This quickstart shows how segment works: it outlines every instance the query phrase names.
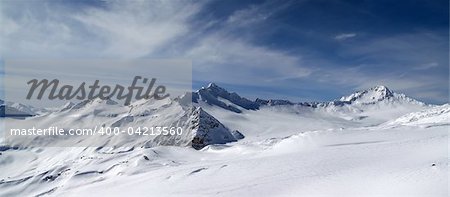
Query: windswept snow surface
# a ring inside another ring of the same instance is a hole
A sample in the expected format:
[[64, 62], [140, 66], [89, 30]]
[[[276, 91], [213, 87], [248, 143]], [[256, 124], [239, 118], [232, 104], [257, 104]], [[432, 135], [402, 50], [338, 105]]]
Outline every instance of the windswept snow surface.
[[387, 125], [416, 125], [433, 126], [442, 124], [443, 125], [450, 125], [450, 105], [448, 104], [444, 104], [446, 105], [432, 107], [418, 112], [414, 112], [409, 114], [407, 114], [387, 123]]
[[[251, 108], [248, 100], [236, 94], [232, 95], [222, 88], [211, 84], [208, 88], [220, 89], [219, 94], [210, 91], [212, 98], [197, 100], [189, 111], [176, 101], [166, 100], [156, 102], [138, 101], [129, 106], [120, 106], [113, 102], [96, 100], [74, 105], [68, 104], [55, 112], [22, 120], [4, 118], [0, 120], [12, 124], [43, 124], [54, 121], [70, 125], [75, 124], [86, 126], [93, 123], [127, 125], [153, 124], [161, 121], [165, 123], [184, 122], [185, 126], [193, 128], [190, 133], [175, 139], [158, 140], [138, 139], [122, 142], [125, 146], [119, 148], [97, 147], [55, 147], [27, 148], [0, 146], [0, 196], [213, 196], [422, 196], [448, 196], [448, 155], [449, 105], [430, 106], [393, 92], [381, 85], [333, 102], [309, 104], [297, 104], [290, 102], [273, 102], [269, 105], [256, 102], [257, 107]], [[208, 143], [199, 150], [192, 149], [191, 142], [195, 136], [203, 136]]]

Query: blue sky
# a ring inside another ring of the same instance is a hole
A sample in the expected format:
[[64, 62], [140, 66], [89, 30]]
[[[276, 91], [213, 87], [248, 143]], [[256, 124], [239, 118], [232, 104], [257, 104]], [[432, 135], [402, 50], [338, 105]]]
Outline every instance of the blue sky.
[[385, 85], [397, 92], [401, 92], [423, 101], [434, 103], [448, 103], [449, 71], [449, 0], [413, 0], [407, 1], [365, 0], [232, 1], [91, 1], [1, 1], [1, 40], [0, 51], [3, 59], [15, 58], [187, 58], [193, 61], [194, 89], [213, 82], [251, 98], [279, 98], [297, 101], [321, 101], [335, 99], [355, 91], [378, 85]]

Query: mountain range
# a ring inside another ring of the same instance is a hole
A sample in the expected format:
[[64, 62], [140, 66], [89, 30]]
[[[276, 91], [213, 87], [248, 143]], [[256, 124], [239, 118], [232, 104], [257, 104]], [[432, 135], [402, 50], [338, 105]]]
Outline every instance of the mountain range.
[[[236, 141], [244, 137], [246, 133], [253, 133], [265, 125], [265, 132], [269, 132], [275, 135], [281, 135], [284, 131], [272, 131], [273, 129], [293, 127], [286, 132], [299, 128], [317, 128], [313, 125], [297, 125], [298, 119], [317, 119], [313, 122], [322, 121], [325, 126], [331, 121], [345, 127], [352, 125], [376, 125], [396, 118], [407, 113], [425, 109], [428, 105], [401, 94], [396, 93], [384, 86], [378, 86], [351, 94], [330, 102], [303, 102], [297, 103], [286, 100], [262, 99], [250, 100], [234, 92], [230, 92], [214, 83], [208, 85], [194, 92], [188, 93], [174, 99], [168, 98], [160, 101], [152, 100], [138, 100], [127, 106], [120, 105], [111, 99], [106, 100], [96, 99], [83, 101], [76, 104], [68, 103], [61, 107], [52, 109], [38, 109], [32, 106], [9, 102], [1, 105], [5, 117], [29, 117], [26, 122], [17, 120], [12, 122], [19, 122], [17, 127], [26, 128], [32, 125], [41, 128], [45, 128], [56, 125], [67, 130], [71, 127], [83, 128], [106, 127], [119, 127], [160, 126], [181, 127], [185, 132], [179, 136], [153, 136], [148, 138], [136, 137], [116, 139], [112, 137], [98, 139], [94, 138], [82, 139], [77, 139], [76, 146], [133, 146], [152, 147], [162, 145], [190, 146], [200, 149], [211, 144], [222, 144]], [[30, 141], [42, 143], [37, 145], [45, 146], [48, 140], [42, 140], [30, 139]], [[264, 116], [283, 116], [281, 118], [268, 119]], [[190, 102], [185, 102], [187, 98]]]
[[[112, 100], [93, 99], [49, 109], [40, 109], [23, 104], [1, 101], [1, 108], [7, 112], [6, 117], [0, 118], [0, 124], [4, 125], [0, 132], [6, 132], [13, 128], [45, 128], [56, 126], [66, 131], [72, 128], [132, 128], [162, 126], [182, 128], [183, 132], [179, 135], [73, 136], [9, 136], [5, 133], [0, 133], [5, 138], [0, 138], [0, 196], [123, 196], [124, 191], [131, 196], [185, 196], [194, 194], [205, 196], [247, 196], [251, 194], [262, 196], [363, 196], [369, 193], [384, 196], [395, 194], [410, 196], [446, 196], [448, 172], [448, 133], [450, 105], [429, 105], [395, 92], [384, 86], [378, 86], [357, 92], [329, 102], [295, 102], [273, 99], [248, 99], [212, 83], [205, 87], [173, 99], [155, 100], [138, 100], [125, 107]], [[325, 194], [323, 188], [334, 192]]]

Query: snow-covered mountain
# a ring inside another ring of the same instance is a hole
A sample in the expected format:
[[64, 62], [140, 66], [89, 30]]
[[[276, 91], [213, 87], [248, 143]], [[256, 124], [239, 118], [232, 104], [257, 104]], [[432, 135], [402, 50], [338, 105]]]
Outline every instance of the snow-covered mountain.
[[198, 107], [193, 110], [191, 117], [193, 118], [190, 120], [191, 124], [191, 128], [195, 134], [192, 140], [192, 146], [196, 149], [200, 149], [208, 145], [213, 144], [222, 144], [230, 142], [234, 142], [244, 137], [240, 132], [236, 130], [232, 132], [215, 118], [206, 112], [202, 108]]
[[424, 103], [416, 100], [405, 95], [400, 93], [396, 93], [384, 86], [379, 85], [377, 86], [350, 94], [351, 95], [341, 97], [340, 99], [329, 102], [302, 102], [298, 103], [292, 102], [288, 100], [270, 99], [266, 100], [258, 98], [255, 102], [260, 106], [263, 105], [269, 106], [284, 105], [300, 105], [312, 107], [316, 108], [317, 107], [340, 106], [349, 105], [357, 106], [366, 105], [375, 105], [381, 103], [389, 104], [394, 104], [396, 103], [401, 104], [408, 103], [418, 105], [425, 105]]
[[40, 139], [43, 138], [50, 138], [47, 136], [42, 137], [36, 136], [30, 139], [21, 137], [9, 139], [16, 142], [20, 141], [22, 145], [47, 146], [50, 144], [58, 146], [66, 146], [65, 143], [74, 146], [97, 146], [120, 147], [151, 147], [163, 145], [180, 146], [190, 146], [199, 149], [210, 144], [222, 144], [239, 140], [239, 132], [230, 130], [217, 120], [199, 107], [187, 106], [183, 106], [178, 102], [169, 98], [160, 101], [152, 100], [143, 100], [137, 101], [127, 106], [123, 106], [110, 99], [104, 100], [98, 98], [84, 101], [77, 104], [66, 104], [59, 110], [22, 121], [18, 120], [11, 120], [7, 126], [13, 128], [28, 128], [32, 127], [41, 128], [48, 128], [54, 126], [61, 128], [67, 131], [71, 128], [84, 128], [88, 129], [101, 128], [134, 128], [136, 129], [146, 127], [180, 127], [184, 132], [180, 135], [149, 135], [145, 136], [133, 135], [124, 137], [118, 136], [74, 137], [67, 141], [66, 136], [55, 137], [52, 141]]
[[367, 90], [359, 91], [350, 95], [351, 96], [345, 96], [340, 99], [340, 101], [355, 103], [359, 103], [368, 104], [387, 99], [394, 97], [394, 93], [384, 86], [376, 86]]
[[391, 102], [406, 103], [404, 102], [413, 103], [419, 105], [423, 105], [425, 104], [414, 99], [407, 97], [406, 95], [393, 92], [391, 90], [384, 86], [379, 85], [366, 90], [356, 92], [348, 96], [344, 96], [338, 100], [346, 103], [363, 105], [367, 105], [374, 104], [378, 102]]
[[[3, 118], [0, 122], [6, 122], [4, 132], [10, 127], [21, 128], [57, 126], [65, 129], [74, 128], [112, 127], [129, 128], [160, 126], [176, 126], [184, 129], [182, 135], [81, 137], [67, 139], [62, 137], [5, 138], [0, 144], [0, 196], [77, 196], [81, 195], [110, 196], [123, 196], [123, 191], [132, 196], [180, 196], [190, 195], [247, 196], [251, 194], [265, 196], [365, 196], [369, 193], [384, 196], [447, 196], [449, 105], [435, 106], [428, 105], [394, 92], [383, 86], [378, 86], [352, 94], [330, 102], [311, 102], [295, 103], [290, 101], [273, 99], [252, 101], [211, 83], [207, 87], [174, 99], [154, 100], [138, 100], [125, 107], [112, 100], [93, 99], [75, 104], [68, 103], [51, 111], [22, 120]], [[25, 146], [13, 146], [8, 140]], [[327, 188], [333, 193], [324, 193], [323, 188]], [[31, 143], [35, 148], [27, 147]]]
[[[233, 126], [235, 122], [243, 120], [251, 119], [254, 124], [261, 124], [261, 122], [269, 124], [278, 124], [284, 121], [279, 119], [275, 121], [266, 120], [262, 117], [267, 117], [268, 114], [274, 115], [279, 114], [283, 116], [288, 116], [283, 118], [288, 120], [301, 118], [305, 119], [310, 118], [316, 118], [328, 120], [330, 118], [342, 123], [344, 127], [348, 124], [354, 124], [354, 122], [365, 125], [376, 125], [399, 117], [404, 114], [425, 109], [429, 107], [428, 105], [399, 93], [394, 92], [383, 86], [376, 86], [369, 89], [356, 92], [352, 94], [330, 102], [303, 102], [297, 103], [286, 100], [272, 99], [257, 99], [253, 101], [240, 96], [236, 93], [231, 93], [215, 84], [210, 84], [206, 87], [192, 93], [194, 105], [203, 107], [214, 116], [226, 122], [231, 116], [237, 118], [231, 120], [229, 124]], [[247, 114], [255, 114], [251, 116], [245, 116], [245, 119], [237, 119], [242, 116], [238, 114], [230, 114], [227, 112], [233, 112]], [[244, 131], [252, 130], [254, 129], [241, 126], [249, 124], [238, 124], [237, 129]], [[287, 126], [293, 123], [286, 123]], [[228, 95], [234, 95], [232, 98]], [[316, 127], [307, 127], [311, 129]], [[261, 117], [257, 119], [254, 117]]]
[[218, 86], [214, 83], [210, 83], [205, 89], [204, 87], [197, 91], [192, 93], [192, 102], [197, 103], [202, 102], [206, 103], [210, 105], [215, 105], [225, 109], [239, 113], [243, 112], [241, 108], [248, 110], [257, 110], [259, 107], [258, 103], [249, 100], [240, 96], [236, 92], [231, 93], [224, 89]]
[[[240, 138], [233, 135], [237, 130], [246, 133], [257, 133], [262, 131], [273, 137], [279, 137], [301, 128], [306, 129], [333, 128], [337, 125], [341, 127], [349, 127], [367, 125], [376, 125], [399, 117], [404, 114], [425, 109], [427, 105], [401, 94], [395, 93], [383, 86], [378, 86], [349, 95], [335, 101], [327, 102], [311, 102], [295, 103], [290, 101], [271, 99], [267, 100], [259, 99], [252, 101], [235, 93], [231, 93], [211, 82], [207, 87], [174, 99], [169, 98], [161, 101], [147, 100], [136, 101], [128, 106], [123, 106], [110, 99], [106, 100], [96, 99], [83, 101], [76, 104], [68, 103], [51, 111], [47, 111], [34, 118], [28, 119], [25, 123], [18, 121], [12, 121], [22, 128], [33, 126], [44, 128], [52, 126], [58, 126], [67, 130], [71, 127], [81, 128], [120, 127], [126, 128], [131, 127], [171, 126], [182, 127], [186, 132], [180, 136], [157, 136], [130, 138], [103, 137], [99, 139], [77, 139], [77, 145], [90, 146], [97, 144], [113, 146], [141, 146], [150, 147], [162, 145], [192, 146], [198, 148], [211, 144], [216, 144], [232, 142]], [[13, 109], [22, 110], [35, 115], [37, 110], [33, 107], [20, 104], [12, 103]], [[51, 143], [47, 141], [37, 140], [42, 143]], [[186, 100], [192, 98], [192, 104]], [[33, 142], [37, 139], [27, 139]], [[14, 123], [7, 126], [15, 126]]]
[[337, 100], [331, 102], [319, 103], [317, 106], [322, 109], [331, 113], [338, 114], [349, 119], [369, 122], [373, 125], [377, 125], [382, 123], [399, 117], [405, 114], [426, 109], [430, 106], [400, 93], [397, 93], [384, 86], [376, 86], [371, 88], [353, 93], [348, 96], [344, 96]]
[[10, 102], [6, 102], [2, 100], [0, 100], [0, 117], [20, 117], [20, 118], [33, 116], [39, 113], [40, 112], [39, 109], [35, 108], [31, 106], [18, 103]]
[[422, 106], [425, 104], [400, 93], [395, 93], [385, 86], [379, 85], [366, 90], [358, 91], [347, 96], [344, 96], [337, 100], [328, 102], [302, 102], [298, 103], [287, 100], [273, 99], [264, 99], [258, 98], [254, 101], [253, 101], [241, 96], [234, 92], [232, 93], [214, 83], [210, 83], [206, 88], [204, 87], [197, 91], [192, 93], [192, 101], [195, 103], [205, 103], [209, 105], [214, 105], [234, 112], [241, 113], [242, 109], [249, 110], [257, 110], [261, 107], [268, 106], [277, 106], [286, 105], [288, 106], [297, 105], [315, 108], [322, 107], [351, 105], [355, 106], [370, 105], [376, 105], [381, 103], [388, 104], [405, 104], [405, 103]]

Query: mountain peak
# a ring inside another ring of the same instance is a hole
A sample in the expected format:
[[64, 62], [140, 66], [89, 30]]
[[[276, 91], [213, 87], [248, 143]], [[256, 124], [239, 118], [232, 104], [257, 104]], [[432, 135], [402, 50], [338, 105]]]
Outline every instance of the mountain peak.
[[230, 93], [225, 89], [219, 86], [214, 83], [209, 83], [207, 87], [202, 87], [199, 91], [193, 92], [192, 97], [192, 102], [197, 103], [201, 100], [210, 105], [215, 105], [225, 109], [233, 111], [237, 113], [241, 113], [241, 109], [238, 108], [243, 108], [249, 110], [254, 110], [259, 109], [259, 105], [256, 103], [238, 95], [238, 94], [234, 92]]
[[70, 107], [70, 109], [80, 109], [85, 107], [86, 106], [90, 106], [107, 105], [117, 105], [118, 103], [110, 98], [105, 99], [97, 98], [93, 98], [95, 99], [90, 99], [84, 100]]
[[372, 89], [388, 89], [386, 86], [382, 85], [377, 85], [371, 88]]
[[341, 97], [339, 101], [349, 102], [356, 103], [364, 103], [362, 104], [372, 103], [393, 97], [394, 97], [394, 94], [390, 89], [383, 85], [378, 85], [371, 88], [365, 90], [359, 91], [356, 92], [348, 96]]
[[211, 82], [211, 83], [208, 84], [207, 88], [216, 88], [220, 87], [216, 84]]
[[197, 150], [202, 148], [210, 144], [224, 144], [230, 142], [235, 142], [240, 138], [235, 134], [239, 134], [243, 137], [241, 133], [235, 131], [233, 132], [226, 127], [218, 120], [216, 118], [205, 111], [201, 107], [197, 107], [193, 109], [191, 117], [191, 129], [193, 130], [194, 136], [191, 142], [191, 146]]
[[218, 93], [221, 92], [228, 92], [227, 90], [221, 87], [214, 83], [209, 83], [206, 88], [204, 87], [200, 88], [202, 89]]
[[358, 91], [346, 97], [341, 97], [340, 101], [352, 102], [356, 101], [365, 102], [372, 102], [382, 100], [385, 98], [392, 96], [392, 92], [385, 86], [381, 85], [376, 86], [366, 90]]
[[385, 86], [381, 85], [378, 85], [370, 89], [371, 90], [377, 92], [378, 92], [385, 95], [386, 96], [392, 96], [393, 94], [393, 93], [390, 89]]

